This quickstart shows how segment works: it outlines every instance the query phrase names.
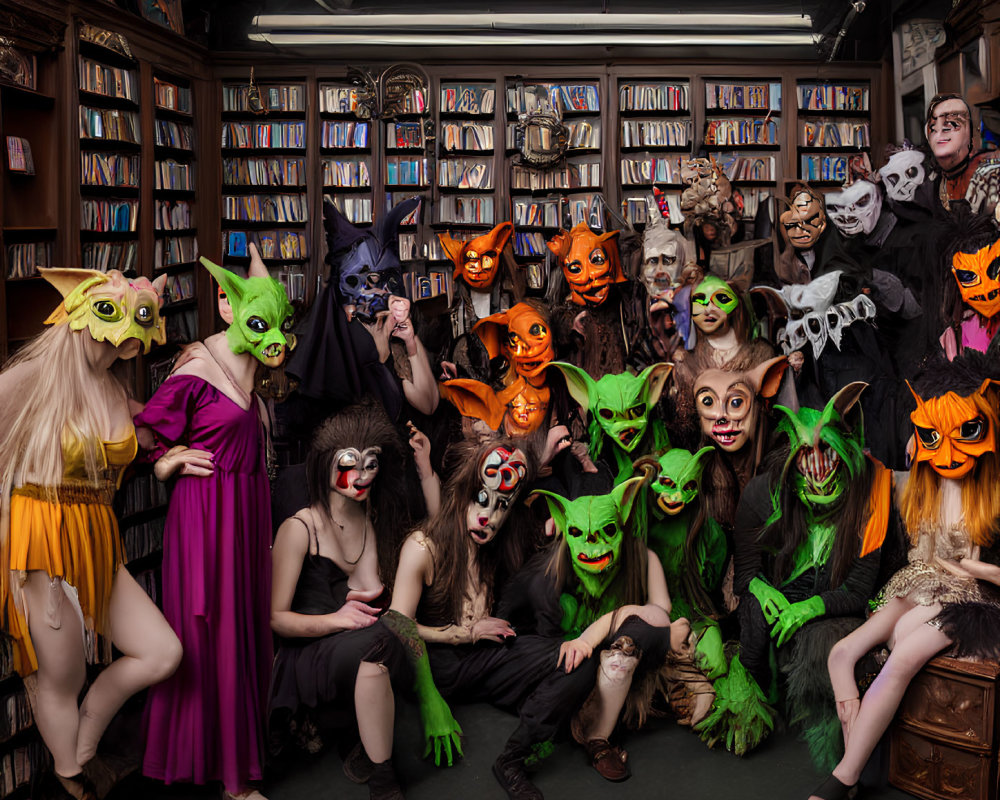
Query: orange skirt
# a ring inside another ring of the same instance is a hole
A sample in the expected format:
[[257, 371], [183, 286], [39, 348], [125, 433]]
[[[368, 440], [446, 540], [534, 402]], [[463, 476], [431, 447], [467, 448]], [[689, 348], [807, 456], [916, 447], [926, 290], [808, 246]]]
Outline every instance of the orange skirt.
[[9, 541], [10, 559], [7, 589], [0, 601], [5, 604], [4, 627], [13, 640], [14, 668], [23, 677], [37, 670], [37, 660], [22, 605], [13, 601], [20, 590], [22, 571], [42, 570], [52, 577], [59, 577], [76, 589], [87, 629], [101, 636], [100, 661], [110, 662], [109, 607], [114, 577], [123, 560], [123, 550], [117, 520], [110, 505], [110, 492], [88, 487], [68, 486], [59, 488], [59, 501], [53, 502], [46, 498], [46, 491], [33, 486], [25, 486], [12, 491]]

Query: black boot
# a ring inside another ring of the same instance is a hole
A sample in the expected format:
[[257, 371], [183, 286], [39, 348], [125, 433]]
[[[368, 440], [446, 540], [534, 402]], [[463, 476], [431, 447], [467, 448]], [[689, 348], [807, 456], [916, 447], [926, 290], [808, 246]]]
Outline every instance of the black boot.
[[524, 761], [531, 752], [529, 748], [509, 739], [504, 750], [498, 757], [493, 767], [493, 771], [498, 781], [512, 800], [543, 800], [543, 794], [530, 780], [526, 771]]
[[381, 763], [373, 764], [373, 769], [368, 782], [370, 800], [404, 800], [404, 795], [398, 783], [391, 758]]

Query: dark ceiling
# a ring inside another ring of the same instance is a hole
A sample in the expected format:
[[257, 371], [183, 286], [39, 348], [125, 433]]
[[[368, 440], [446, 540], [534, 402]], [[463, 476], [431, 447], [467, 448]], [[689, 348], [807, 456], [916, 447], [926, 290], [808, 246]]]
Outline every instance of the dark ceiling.
[[[547, 0], [508, 0], [493, 6], [468, 0], [430, 0], [419, 5], [420, 12], [462, 14], [475, 12], [536, 13], [541, 12], [574, 14], [585, 13], [673, 12], [809, 14], [813, 21], [813, 31], [823, 37], [817, 47], [771, 48], [768, 52], [778, 57], [826, 59], [853, 5], [847, 0], [754, 0], [750, 3], [730, 0], [699, 0], [696, 4], [666, 0]], [[183, 7], [188, 35], [214, 50], [223, 52], [274, 51], [273, 46], [247, 41], [253, 17], [259, 14], [329, 14], [413, 13], [413, 0], [198, 0], [185, 0]], [[856, 15], [844, 35], [837, 52], [837, 60], [879, 60], [891, 48], [891, 30], [905, 20], [920, 17], [942, 19], [952, 4], [947, 0], [866, 0], [863, 11]], [[307, 48], [281, 48], [284, 55], [334, 55]], [[734, 48], [724, 55], [732, 59]]]

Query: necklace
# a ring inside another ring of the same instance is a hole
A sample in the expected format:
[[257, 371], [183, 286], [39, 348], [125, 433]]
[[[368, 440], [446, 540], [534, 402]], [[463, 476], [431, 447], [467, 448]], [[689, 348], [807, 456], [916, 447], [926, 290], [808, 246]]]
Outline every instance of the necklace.
[[[365, 516], [363, 530], [363, 538], [362, 547], [356, 559], [352, 560], [345, 558], [345, 563], [353, 566], [359, 562], [365, 551], [367, 540], [368, 520], [368, 516], [366, 513]], [[335, 520], [334, 521], [340, 528], [343, 531], [346, 526]]]

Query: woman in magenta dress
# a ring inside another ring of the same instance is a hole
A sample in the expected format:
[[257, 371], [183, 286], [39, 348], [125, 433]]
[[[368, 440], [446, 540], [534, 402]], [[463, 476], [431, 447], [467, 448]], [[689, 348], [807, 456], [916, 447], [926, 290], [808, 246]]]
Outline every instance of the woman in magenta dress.
[[167, 783], [222, 781], [224, 798], [262, 798], [249, 784], [262, 778], [264, 726], [272, 660], [272, 641], [270, 629], [271, 529], [270, 494], [265, 461], [265, 432], [258, 398], [253, 394], [254, 377], [259, 361], [273, 368], [283, 361], [287, 345], [282, 329], [293, 311], [280, 284], [270, 278], [254, 275], [264, 266], [253, 267], [246, 280], [202, 259], [227, 294], [219, 306], [230, 328], [188, 348], [176, 368], [135, 419], [156, 462], [159, 479], [175, 478], [165, 527], [162, 570], [164, 614], [184, 645], [184, 657], [175, 675], [150, 693], [146, 711], [144, 773]]

